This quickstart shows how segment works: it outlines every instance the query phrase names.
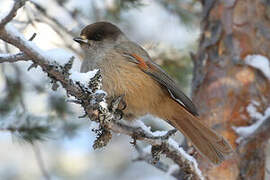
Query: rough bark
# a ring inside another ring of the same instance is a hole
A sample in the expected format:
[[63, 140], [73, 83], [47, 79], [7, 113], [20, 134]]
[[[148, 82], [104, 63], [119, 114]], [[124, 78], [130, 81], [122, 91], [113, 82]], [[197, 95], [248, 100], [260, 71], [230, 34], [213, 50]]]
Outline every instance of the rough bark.
[[263, 133], [256, 133], [253, 137], [241, 144], [236, 143], [238, 136], [232, 128], [234, 126], [246, 126], [254, 123], [254, 119], [252, 119], [246, 109], [253, 99], [261, 104], [257, 110], [263, 114], [264, 110], [269, 106], [270, 98], [270, 84], [268, 80], [260, 71], [245, 64], [245, 58], [247, 55], [258, 54], [270, 58], [270, 53], [269, 49], [270, 45], [270, 2], [267, 0], [202, 0], [203, 7], [201, 29], [202, 32], [199, 47], [197, 54], [193, 56], [194, 62], [193, 99], [199, 110], [202, 121], [211, 126], [217, 131], [227, 138], [235, 150], [235, 155], [223, 163], [219, 166], [215, 167], [210, 166], [203, 161], [200, 164], [204, 174], [210, 179], [216, 180], [253, 179], [259, 180], [264, 179], [265, 165], [265, 149], [268, 136]]

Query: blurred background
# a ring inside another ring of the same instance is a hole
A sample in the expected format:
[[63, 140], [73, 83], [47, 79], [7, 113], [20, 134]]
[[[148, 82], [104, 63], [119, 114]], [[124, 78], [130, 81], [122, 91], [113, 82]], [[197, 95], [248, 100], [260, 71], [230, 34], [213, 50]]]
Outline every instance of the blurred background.
[[[32, 68], [28, 71], [31, 62], [21, 62], [14, 64], [0, 64], [0, 180], [62, 179], [84, 179], [99, 180], [103, 179], [118, 180], [170, 180], [175, 178], [143, 162], [133, 160], [139, 155], [130, 143], [132, 141], [129, 137], [122, 135], [113, 135], [112, 141], [103, 149], [93, 150], [92, 146], [96, 136], [92, 129], [98, 126], [86, 118], [77, 118], [84, 113], [80, 106], [67, 103], [65, 91], [59, 87], [57, 91], [52, 90], [49, 78], [38, 68]], [[192, 76], [192, 62], [189, 56], [190, 51], [195, 53], [199, 36], [199, 20], [201, 8], [200, 3], [192, 0], [79, 0], [30, 0], [19, 10], [15, 19], [11, 22], [28, 38], [37, 33], [34, 41], [41, 49], [51, 51], [60, 51], [76, 56], [73, 68], [78, 71], [83, 55], [77, 44], [73, 42], [72, 38], [79, 35], [80, 31], [85, 25], [98, 21], [110, 21], [117, 25], [126, 33], [129, 38], [143, 46], [149, 53], [155, 62], [159, 64], [172, 76], [178, 81], [180, 86], [185, 93], [190, 94], [190, 84]], [[148, 117], [143, 118], [144, 122], [154, 130], [166, 130], [172, 128], [162, 121]], [[4, 15], [11, 7], [13, 0], [0, 0], [0, 17]], [[18, 50], [0, 41], [0, 53], [17, 52]], [[176, 139], [180, 142], [182, 138], [178, 135]]]

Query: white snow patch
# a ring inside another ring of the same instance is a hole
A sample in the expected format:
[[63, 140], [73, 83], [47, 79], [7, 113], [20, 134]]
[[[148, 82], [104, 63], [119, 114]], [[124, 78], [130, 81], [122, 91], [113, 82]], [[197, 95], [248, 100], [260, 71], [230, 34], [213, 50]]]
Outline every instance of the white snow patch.
[[[11, 24], [7, 24], [5, 27], [6, 29], [9, 33], [11, 35], [15, 38], [20, 38], [26, 47], [27, 46], [33, 53], [34, 51], [35, 55], [40, 56], [41, 59], [45, 59], [50, 62], [54, 62], [54, 61], [62, 65], [66, 64], [70, 59], [73, 55], [75, 58], [74, 62], [79, 62], [78, 58], [72, 53], [63, 49], [53, 49], [46, 51], [41, 50], [36, 44], [24, 38], [20, 32], [12, 25]], [[72, 69], [74, 69], [73, 67]]]
[[47, 56], [46, 55], [38, 46], [36, 46], [33, 42], [29, 41], [23, 37], [21, 33], [12, 25], [11, 24], [7, 24], [5, 27], [6, 31], [9, 32], [10, 35], [14, 37], [12, 38], [20, 38], [24, 44], [24, 45], [28, 47], [28, 49], [34, 50], [37, 54], [40, 54], [43, 58]]
[[141, 120], [138, 120], [134, 122], [133, 123], [134, 126], [142, 128], [142, 129], [153, 136], [163, 136], [167, 134], [169, 132], [167, 131], [151, 131], [151, 127], [146, 126]]
[[[182, 147], [179, 147], [178, 143], [174, 140], [171, 138], [169, 138], [168, 141], [169, 145], [176, 149], [181, 155], [183, 157], [191, 163], [194, 168], [194, 170], [196, 173], [200, 178], [200, 179], [204, 180], [202, 173], [198, 167], [198, 164], [194, 157], [191, 156], [187, 153], [186, 153]], [[149, 133], [154, 136], [161, 136], [166, 134], [168, 132], [166, 131], [160, 131], [152, 132], [150, 127], [148, 127], [141, 121], [137, 120], [134, 124], [136, 127], [140, 127], [141, 128], [148, 133]], [[146, 151], [151, 151], [151, 150], [148, 146], [146, 149]]]
[[179, 166], [175, 164], [171, 164], [173, 165], [170, 165], [168, 170], [166, 174], [169, 175], [171, 175], [175, 172], [179, 170]]
[[151, 154], [152, 148], [152, 147], [153, 146], [149, 145], [145, 147], [144, 146], [143, 151], [144, 153]]
[[0, 54], [0, 58], [6, 58], [11, 56], [11, 54], [3, 53], [4, 54]]
[[155, 131], [151, 133], [153, 134], [151, 135], [156, 136], [162, 136], [166, 135], [168, 131]]
[[71, 57], [75, 57], [76, 58], [75, 54], [72, 53], [63, 49], [57, 48], [58, 49], [53, 49], [45, 51], [44, 50], [44, 55], [45, 53], [46, 57], [50, 62], [54, 62], [54, 61], [61, 65], [65, 65], [71, 58]]
[[103, 94], [107, 95], [108, 94], [104, 91], [100, 89], [98, 90], [96, 90], [95, 94]]
[[253, 124], [249, 126], [239, 127], [232, 127], [235, 132], [241, 136], [235, 141], [238, 143], [243, 139], [251, 135], [262, 125], [265, 120], [267, 120], [270, 115], [270, 107], [267, 108], [263, 114], [257, 111], [256, 105], [257, 107], [259, 104], [258, 102], [254, 101], [252, 101], [247, 107], [247, 112], [248, 112], [250, 117], [254, 119], [257, 119], [257, 121]]
[[152, 134], [151, 127], [146, 126], [142, 121], [138, 120], [136, 121], [134, 121], [133, 124], [135, 127], [140, 127], [141, 128], [146, 132], [150, 134]]
[[263, 115], [259, 112], [257, 111], [257, 107], [255, 107], [261, 105], [256, 101], [252, 101], [247, 107], [246, 109], [249, 114], [250, 117], [254, 119], [262, 119], [263, 117]]
[[91, 79], [92, 78], [95, 76], [98, 71], [98, 69], [94, 69], [94, 70], [84, 73], [81, 73], [76, 71], [72, 71], [70, 76], [70, 80], [71, 79], [75, 82], [79, 82], [87, 87], [89, 82]]
[[270, 70], [269, 59], [267, 57], [260, 55], [256, 55], [256, 54], [254, 55], [249, 55], [245, 57], [245, 60], [246, 64], [247, 64], [259, 70], [270, 80]]
[[201, 171], [198, 167], [198, 164], [195, 158], [190, 155], [185, 151], [184, 150], [182, 147], [179, 147], [178, 143], [174, 140], [171, 138], [169, 138], [168, 141], [169, 144], [173, 147], [178, 150], [178, 151], [181, 155], [183, 157], [191, 163], [193, 164], [194, 170], [196, 173], [200, 178], [200, 179], [204, 180], [204, 178]]
[[151, 131], [151, 127], [146, 126], [142, 121], [138, 120], [134, 122], [133, 121], [133, 125], [136, 127], [140, 127], [141, 128], [146, 132], [152, 135], [153, 136], [162, 136], [166, 135], [168, 131]]

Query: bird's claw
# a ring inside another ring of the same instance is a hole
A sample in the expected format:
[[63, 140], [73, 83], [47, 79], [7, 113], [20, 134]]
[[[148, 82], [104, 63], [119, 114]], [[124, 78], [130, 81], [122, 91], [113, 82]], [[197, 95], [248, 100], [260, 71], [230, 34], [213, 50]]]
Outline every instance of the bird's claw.
[[117, 120], [121, 120], [123, 118], [124, 112], [123, 114], [122, 110], [117, 109], [114, 113], [114, 114], [117, 118]]
[[[112, 112], [117, 118], [119, 120], [123, 118], [124, 113], [122, 112], [126, 107], [127, 106], [124, 100], [123, 101], [124, 95], [121, 95], [115, 98], [111, 101], [110, 109]], [[118, 107], [121, 105], [123, 107]]]

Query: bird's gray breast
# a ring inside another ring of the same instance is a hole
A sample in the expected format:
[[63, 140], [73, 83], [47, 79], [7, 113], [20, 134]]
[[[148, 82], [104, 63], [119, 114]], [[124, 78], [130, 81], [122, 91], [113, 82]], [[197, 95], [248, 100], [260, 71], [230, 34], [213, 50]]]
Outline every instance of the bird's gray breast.
[[105, 58], [105, 53], [103, 52], [94, 52], [90, 53], [88, 52], [85, 56], [85, 57], [81, 65], [80, 73], [81, 72], [87, 72], [95, 69], [99, 69], [102, 68], [102, 65]]

